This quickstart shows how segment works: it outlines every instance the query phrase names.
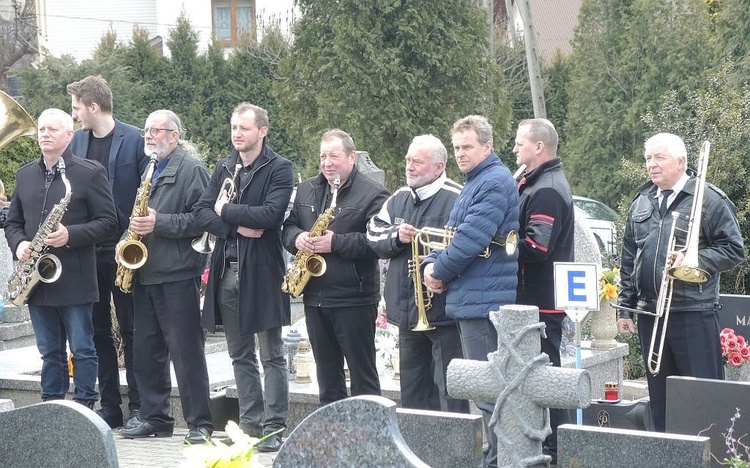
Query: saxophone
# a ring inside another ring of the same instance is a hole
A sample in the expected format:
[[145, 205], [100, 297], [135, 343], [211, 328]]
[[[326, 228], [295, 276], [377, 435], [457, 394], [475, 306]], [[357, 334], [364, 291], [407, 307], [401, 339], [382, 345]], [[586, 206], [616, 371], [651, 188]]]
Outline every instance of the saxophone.
[[56, 231], [71, 199], [72, 192], [70, 184], [66, 176], [65, 162], [61, 157], [58, 162], [58, 169], [65, 187], [65, 195], [52, 209], [40, 226], [29, 247], [31, 251], [29, 258], [17, 262], [14, 271], [8, 281], [6, 299], [19, 307], [27, 303], [28, 298], [40, 281], [46, 283], [52, 283], [58, 280], [62, 272], [61, 262], [57, 256], [46, 252], [50, 247], [43, 242], [50, 234]]
[[[134, 271], [144, 265], [148, 257], [148, 251], [145, 245], [141, 241], [141, 236], [132, 231], [129, 227], [126, 235], [117, 253], [119, 261], [114, 284], [124, 293], [130, 293], [132, 289]], [[151, 154], [148, 168], [136, 195], [134, 204], [130, 219], [137, 217], [146, 216], [148, 212], [149, 194], [151, 185], [151, 181], [157, 160], [155, 153]]]
[[[294, 298], [299, 297], [302, 293], [311, 276], [318, 277], [323, 275], [326, 270], [326, 263], [324, 258], [320, 255], [298, 251], [293, 265], [283, 280], [281, 288], [283, 292], [290, 294]], [[319, 216], [311, 228], [308, 234], [309, 237], [317, 237], [323, 235], [334, 217], [337, 195], [340, 183], [340, 176], [337, 174], [333, 184], [333, 196], [330, 207]]]

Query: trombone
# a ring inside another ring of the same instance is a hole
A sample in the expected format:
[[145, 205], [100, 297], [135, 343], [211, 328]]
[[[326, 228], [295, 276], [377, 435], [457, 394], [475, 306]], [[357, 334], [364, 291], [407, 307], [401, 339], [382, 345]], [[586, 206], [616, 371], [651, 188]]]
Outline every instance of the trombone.
[[[650, 373], [655, 376], [659, 373], [665, 341], [673, 291], [673, 283], [675, 279], [695, 283], [701, 283], [706, 281], [710, 278], [710, 274], [698, 265], [698, 250], [703, 197], [705, 192], [706, 178], [706, 172], [710, 147], [709, 141], [704, 141], [701, 147], [698, 164], [698, 170], [693, 201], [688, 225], [686, 230], [676, 228], [679, 212], [672, 211], [672, 225], [670, 230], [667, 254], [663, 275], [655, 310], [653, 314], [645, 312], [646, 315], [654, 315], [654, 321], [648, 354], [647, 367]], [[686, 232], [685, 246], [677, 250], [676, 231]], [[681, 265], [673, 266], [675, 252], [681, 252], [684, 256]]]

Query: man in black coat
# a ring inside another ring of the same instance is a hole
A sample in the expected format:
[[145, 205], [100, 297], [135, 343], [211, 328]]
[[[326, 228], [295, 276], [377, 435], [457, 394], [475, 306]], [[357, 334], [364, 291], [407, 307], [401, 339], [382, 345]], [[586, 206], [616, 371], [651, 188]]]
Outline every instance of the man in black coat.
[[[562, 326], [566, 312], [555, 308], [554, 287], [554, 262], [574, 262], [574, 209], [572, 193], [562, 167], [562, 162], [557, 155], [558, 135], [553, 124], [545, 119], [538, 118], [520, 121], [513, 151], [517, 156], [516, 164], [526, 166], [525, 173], [518, 184], [519, 196], [519, 259], [517, 303], [538, 306], [540, 321], [545, 324], [545, 336], [541, 341], [541, 351], [547, 354], [554, 367], [561, 367], [560, 349], [562, 337]], [[550, 424], [552, 432], [543, 443], [543, 452], [550, 456], [553, 464], [557, 462], [557, 429], [559, 425], [571, 422], [571, 415], [567, 409], [550, 409]]]
[[[47, 109], [38, 118], [38, 139], [42, 157], [23, 166], [16, 172], [16, 186], [5, 226], [5, 234], [10, 248], [20, 262], [36, 262], [40, 249], [44, 248], [59, 259], [60, 277], [52, 283], [39, 282], [28, 297], [29, 310], [38, 348], [43, 360], [41, 380], [42, 400], [64, 399], [69, 387], [65, 339], [73, 355], [75, 392], [72, 399], [92, 409], [98, 397], [95, 387], [97, 375], [97, 357], [93, 341], [92, 306], [98, 299], [95, 244], [115, 234], [117, 230], [117, 218], [105, 170], [100, 164], [74, 156], [68, 148], [73, 132], [73, 118], [60, 109]], [[57, 224], [41, 234], [37, 232], [51, 214], [66, 208], [64, 214]], [[65, 207], [66, 197], [71, 197]]]
[[[300, 183], [290, 215], [284, 223], [283, 238], [285, 247], [292, 253], [301, 252], [320, 255], [328, 265], [325, 274], [310, 279], [303, 291], [303, 298], [307, 331], [316, 364], [320, 403], [327, 404], [348, 397], [343, 363], [345, 358], [351, 373], [351, 396], [367, 394], [380, 395], [380, 386], [376, 365], [374, 338], [377, 307], [380, 297], [380, 278], [377, 256], [367, 243], [366, 233], [368, 221], [377, 213], [389, 195], [385, 187], [359, 172], [355, 164], [357, 156], [353, 140], [345, 131], [334, 129], [323, 134], [320, 147], [320, 175]], [[335, 186], [337, 199], [333, 219], [321, 235], [309, 235], [320, 214], [331, 208]]]
[[73, 154], [101, 163], [107, 171], [117, 212], [119, 227], [112, 237], [97, 244], [97, 276], [99, 288], [99, 299], [93, 307], [94, 341], [99, 362], [98, 377], [101, 396], [101, 408], [96, 412], [113, 428], [123, 425], [120, 388], [118, 353], [112, 330], [111, 303], [115, 304], [115, 311], [122, 340], [128, 390], [129, 415], [125, 425], [132, 428], [140, 423], [140, 397], [133, 370], [133, 331], [134, 313], [133, 296], [122, 292], [114, 284], [116, 269], [114, 248], [122, 233], [127, 229], [136, 194], [141, 182], [141, 175], [149, 162], [144, 153], [144, 140], [137, 127], [113, 119], [113, 96], [108, 83], [101, 76], [89, 76], [66, 87], [71, 99], [72, 117], [81, 124], [81, 129], [76, 131], [70, 144]]
[[[274, 152], [265, 142], [269, 124], [268, 111], [248, 103], [240, 103], [231, 115], [231, 136], [235, 151], [217, 164], [207, 189], [195, 207], [196, 222], [216, 238], [204, 305], [203, 322], [205, 328], [214, 331], [217, 323], [223, 324], [229, 354], [232, 359], [240, 406], [240, 427], [251, 436], [258, 437], [285, 429], [289, 406], [288, 395], [288, 381], [282, 336], [282, 326], [290, 324], [290, 298], [280, 290], [285, 269], [283, 248], [281, 242], [281, 226], [293, 189], [293, 164]], [[262, 452], [277, 452], [281, 445], [281, 433], [264, 439], [256, 448]], [[255, 335], [260, 345], [260, 359], [264, 369], [265, 406], [255, 351]], [[234, 192], [231, 200], [227, 191]], [[232, 181], [224, 187], [223, 181]]]

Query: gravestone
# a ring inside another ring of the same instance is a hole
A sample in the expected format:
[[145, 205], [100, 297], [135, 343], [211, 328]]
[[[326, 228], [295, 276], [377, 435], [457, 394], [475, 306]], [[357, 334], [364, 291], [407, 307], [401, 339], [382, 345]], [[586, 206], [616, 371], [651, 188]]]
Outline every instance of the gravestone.
[[375, 164], [370, 157], [368, 152], [364, 151], [356, 151], [357, 155], [357, 159], [356, 164], [359, 171], [381, 184], [384, 184], [384, 171], [375, 165]]
[[721, 307], [719, 310], [719, 315], [720, 329], [727, 328], [733, 329], [737, 335], [741, 335], [747, 339], [750, 339], [750, 296], [746, 295], [721, 294], [719, 300]]
[[[741, 440], [746, 445], [750, 444], [750, 382], [737, 382], [689, 377], [669, 376], [667, 380], [666, 407], [666, 430], [671, 433], [710, 436], [710, 449], [712, 454], [721, 461], [726, 455], [727, 446], [724, 437], [731, 424], [731, 419], [739, 409], [740, 416], [734, 423], [734, 437]], [[712, 460], [712, 466], [721, 466], [716, 460]]]
[[2, 466], [35, 468], [42, 467], [119, 467], [118, 460], [111, 429], [96, 413], [81, 405], [68, 400], [57, 400], [23, 407], [13, 410], [0, 413], [0, 458]]
[[376, 467], [380, 466], [399, 467], [427, 467], [407, 446], [399, 430], [396, 415], [396, 403], [379, 396], [364, 395], [345, 399], [323, 406], [309, 416], [292, 432], [284, 443], [274, 462], [275, 468], [296, 468], [301, 466], [342, 467]]
[[709, 437], [691, 436], [599, 427], [583, 426], [565, 424], [558, 427], [558, 467], [627, 467], [650, 468], [696, 468], [709, 466]]
[[498, 350], [488, 355], [488, 362], [459, 359], [452, 360], [448, 367], [447, 376], [448, 393], [454, 398], [496, 402], [490, 422], [490, 426], [498, 438], [497, 459], [498, 466], [537, 466], [549, 464], [551, 457], [542, 454], [542, 442], [551, 432], [549, 417], [549, 408], [573, 409], [587, 407], [591, 399], [591, 385], [589, 373], [585, 370], [552, 367], [546, 354], [540, 352], [540, 338], [544, 330], [544, 324], [538, 322], [538, 308], [533, 306], [508, 305], [490, 313], [490, 319], [498, 332]]
[[419, 458], [433, 468], [476, 467], [481, 467], [483, 459], [482, 446], [482, 417], [477, 414], [466, 414], [446, 412], [397, 408], [397, 415], [400, 432], [408, 445]]

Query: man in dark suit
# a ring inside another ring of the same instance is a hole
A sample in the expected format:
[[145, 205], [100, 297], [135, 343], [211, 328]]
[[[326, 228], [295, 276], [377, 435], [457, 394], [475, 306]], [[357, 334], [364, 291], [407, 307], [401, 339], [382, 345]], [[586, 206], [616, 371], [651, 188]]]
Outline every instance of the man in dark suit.
[[[92, 409], [98, 397], [96, 390], [97, 358], [93, 342], [92, 305], [97, 299], [95, 266], [95, 243], [112, 236], [117, 229], [115, 210], [105, 172], [99, 164], [74, 156], [68, 147], [73, 134], [73, 119], [61, 109], [47, 109], [38, 118], [38, 140], [42, 157], [23, 165], [16, 173], [16, 185], [4, 230], [8, 244], [21, 266], [38, 261], [40, 249], [48, 248], [47, 252], [57, 257], [60, 264], [59, 278], [52, 282], [39, 282], [28, 296], [28, 306], [37, 346], [43, 360], [41, 378], [42, 400], [64, 399], [70, 384], [67, 367], [66, 340], [74, 356], [74, 400]], [[21, 298], [22, 274], [19, 282], [11, 278], [9, 293]]]
[[113, 286], [116, 270], [114, 248], [121, 235], [128, 226], [128, 222], [142, 174], [149, 162], [144, 153], [144, 141], [136, 127], [121, 122], [113, 118], [113, 99], [111, 90], [105, 79], [99, 76], [89, 76], [66, 87], [72, 101], [72, 117], [81, 124], [81, 129], [75, 133], [70, 145], [73, 154], [102, 163], [107, 172], [116, 208], [119, 227], [110, 237], [96, 245], [97, 261], [96, 265], [99, 290], [99, 299], [93, 308], [94, 341], [99, 361], [98, 377], [101, 396], [101, 409], [97, 412], [113, 428], [123, 425], [119, 377], [118, 354], [112, 331], [110, 300], [114, 299], [115, 310], [123, 343], [129, 399], [129, 416], [126, 425], [137, 425], [140, 421], [140, 398], [133, 371], [133, 298]]

